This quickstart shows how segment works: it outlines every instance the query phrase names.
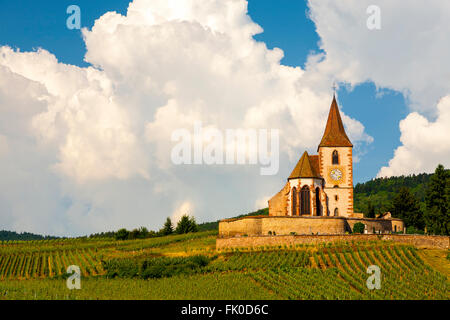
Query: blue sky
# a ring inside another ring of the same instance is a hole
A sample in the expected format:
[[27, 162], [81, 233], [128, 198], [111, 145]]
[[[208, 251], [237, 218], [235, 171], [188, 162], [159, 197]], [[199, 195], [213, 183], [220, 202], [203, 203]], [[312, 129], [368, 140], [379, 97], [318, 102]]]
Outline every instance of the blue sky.
[[[369, 0], [308, 0], [308, 6], [304, 0], [249, 0], [248, 14], [265, 32], [255, 35], [256, 25], [247, 19], [244, 0], [134, 0], [132, 11], [126, 17], [129, 1], [6, 1], [0, 0], [0, 214], [0, 225], [7, 229], [59, 235], [76, 235], [121, 228], [134, 228], [144, 225], [156, 230], [169, 215], [175, 219], [187, 211], [201, 222], [234, 216], [267, 206], [267, 200], [279, 191], [304, 149], [315, 153], [323, 130], [331, 98], [333, 79], [339, 79], [338, 99], [355, 146], [354, 183], [367, 181], [378, 175], [389, 176], [433, 171], [438, 163], [450, 166], [450, 124], [449, 43], [441, 40], [448, 38], [450, 27], [443, 15], [450, 11], [450, 5], [443, 2], [406, 7], [399, 1], [379, 0], [382, 15], [380, 29], [372, 30], [367, 25]], [[261, 176], [258, 166], [202, 166], [176, 165], [171, 157], [171, 134], [182, 127], [191, 132], [194, 122], [199, 120], [214, 128], [280, 128], [280, 169], [275, 176]], [[81, 30], [69, 30], [66, 25], [68, 5], [81, 7], [81, 26], [88, 29], [83, 40]], [[85, 58], [102, 69], [88, 68]], [[403, 19], [407, 8], [409, 20]]]
[[[28, 51], [41, 47], [53, 53], [60, 62], [82, 66], [88, 66], [84, 61], [85, 47], [80, 31], [66, 29], [66, 20], [69, 15], [65, 14], [67, 7], [76, 2], [70, 1], [36, 1], [19, 0], [15, 1], [1, 1], [0, 17], [2, 24], [0, 31], [0, 45], [6, 45]], [[363, 182], [374, 178], [381, 167], [386, 165], [393, 156], [394, 149], [399, 146], [400, 132], [398, 126], [399, 121], [407, 115], [407, 110], [403, 96], [395, 91], [384, 90], [380, 96], [372, 83], [366, 83], [350, 90], [343, 87], [338, 91], [339, 99], [345, 113], [363, 123], [366, 128], [366, 132], [374, 138], [374, 142], [362, 150], [361, 160], [355, 164], [354, 183]], [[312, 52], [321, 52], [318, 46], [319, 38], [315, 31], [315, 25], [307, 16], [308, 9], [305, 1], [279, 0], [249, 0], [249, 13], [253, 20], [264, 28], [264, 32], [255, 36], [256, 40], [265, 42], [269, 48], [279, 47], [284, 51], [283, 65], [304, 67], [307, 56]], [[97, 18], [108, 11], [115, 11], [125, 16], [129, 1], [112, 0], [108, 1], [92, 1], [80, 0], [75, 3], [82, 8], [82, 27], [91, 28]]]

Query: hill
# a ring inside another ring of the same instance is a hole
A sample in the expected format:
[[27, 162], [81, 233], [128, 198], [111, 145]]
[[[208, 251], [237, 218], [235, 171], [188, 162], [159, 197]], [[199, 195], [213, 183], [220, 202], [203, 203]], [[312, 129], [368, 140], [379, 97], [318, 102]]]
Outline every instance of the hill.
[[[0, 244], [0, 299], [214, 299], [246, 299], [255, 300], [280, 299], [449, 299], [448, 282], [445, 273], [438, 272], [425, 262], [422, 251], [410, 246], [397, 244], [386, 241], [354, 242], [338, 242], [319, 245], [307, 245], [249, 248], [221, 251], [215, 251], [216, 232], [211, 231], [182, 235], [175, 235], [155, 238], [120, 241], [109, 239], [65, 239], [18, 242]], [[367, 268], [371, 265], [377, 265], [384, 269], [381, 288], [377, 290], [368, 290], [366, 286]], [[70, 264], [79, 266], [82, 274], [81, 282], [82, 290], [68, 290], [66, 286], [67, 268]]]
[[48, 236], [44, 236], [27, 232], [19, 233], [12, 231], [1, 230], [0, 233], [0, 241], [12, 241], [17, 240], [21, 241], [40, 240], [55, 239], [58, 237]]
[[[210, 222], [202, 223], [198, 225], [199, 229], [199, 231], [218, 230], [219, 220], [218, 220], [214, 222]], [[256, 211], [245, 214], [238, 215], [238, 216], [232, 218], [240, 218], [246, 216], [264, 215], [268, 215], [269, 213], [268, 208], [264, 208]]]
[[368, 213], [369, 203], [374, 206], [376, 214], [381, 214], [388, 211], [391, 211], [391, 202], [401, 187], [408, 187], [420, 203], [423, 212], [425, 208], [425, 197], [426, 189], [431, 177], [433, 174], [421, 173], [423, 174], [382, 178], [376, 178], [364, 183], [358, 183], [354, 188], [354, 212]]

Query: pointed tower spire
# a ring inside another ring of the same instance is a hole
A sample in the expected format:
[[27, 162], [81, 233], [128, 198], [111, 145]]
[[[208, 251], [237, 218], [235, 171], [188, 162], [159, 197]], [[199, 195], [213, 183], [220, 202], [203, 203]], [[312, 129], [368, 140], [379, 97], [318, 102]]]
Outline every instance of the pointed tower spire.
[[288, 179], [303, 178], [309, 178], [320, 177], [319, 175], [314, 168], [314, 167], [311, 162], [311, 160], [307, 152], [308, 151], [305, 151], [292, 172]]
[[333, 100], [331, 105], [327, 122], [323, 137], [318, 147], [354, 147], [346, 134], [340, 114], [338, 106], [336, 100], [335, 95], [333, 95]]

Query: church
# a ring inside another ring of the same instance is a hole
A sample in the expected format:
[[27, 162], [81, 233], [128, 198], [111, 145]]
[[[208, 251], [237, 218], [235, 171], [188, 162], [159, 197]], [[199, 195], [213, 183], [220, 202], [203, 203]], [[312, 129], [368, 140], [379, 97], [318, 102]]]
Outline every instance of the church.
[[353, 157], [352, 152], [353, 146], [345, 131], [335, 96], [332, 101], [324, 132], [315, 155], [310, 155], [305, 151], [295, 166], [282, 189], [268, 201], [269, 216], [250, 216], [239, 218], [222, 220], [219, 224], [219, 236], [267, 235], [342, 234], [352, 232], [354, 224], [359, 222], [365, 225], [365, 233], [388, 233], [405, 231], [403, 220], [392, 218], [389, 212], [378, 218], [364, 218], [364, 213], [355, 213], [353, 207]]
[[269, 216], [275, 216], [341, 216], [345, 217], [362, 216], [353, 212], [353, 171], [352, 150], [353, 146], [346, 133], [343, 124], [335, 97], [333, 98], [324, 133], [317, 150], [318, 155], [310, 155], [305, 151], [290, 175], [283, 189], [269, 200]]

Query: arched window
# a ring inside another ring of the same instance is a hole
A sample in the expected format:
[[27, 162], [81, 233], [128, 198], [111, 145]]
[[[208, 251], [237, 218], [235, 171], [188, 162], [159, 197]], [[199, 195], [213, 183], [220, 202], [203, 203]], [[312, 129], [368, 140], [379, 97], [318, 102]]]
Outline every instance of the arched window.
[[292, 216], [297, 215], [297, 206], [298, 208], [297, 201], [297, 196], [298, 196], [296, 187], [295, 186], [292, 190]]
[[322, 210], [320, 198], [320, 189], [317, 187], [315, 191], [316, 209], [316, 214], [317, 216], [321, 216], [322, 214]]
[[339, 160], [338, 151], [336, 150], [334, 150], [332, 154], [332, 163], [333, 165], [337, 165], [339, 164]]
[[300, 199], [301, 203], [301, 214], [304, 215], [309, 215], [311, 214], [310, 207], [310, 192], [309, 187], [305, 185], [301, 190], [301, 195]]
[[339, 215], [338, 208], [335, 208], [334, 212], [334, 216], [338, 216]]

